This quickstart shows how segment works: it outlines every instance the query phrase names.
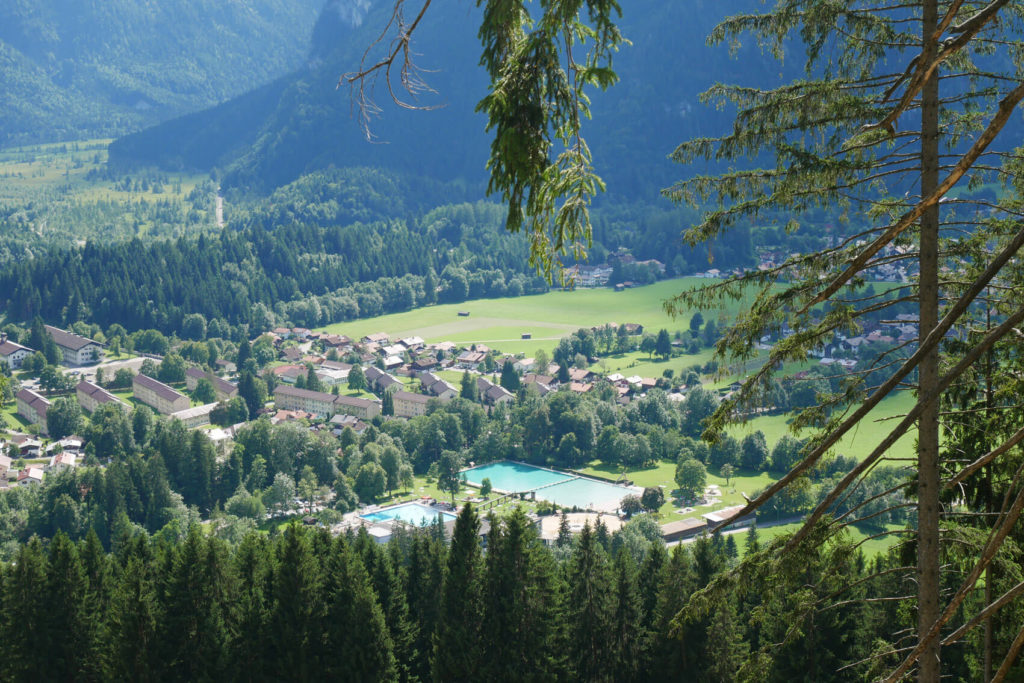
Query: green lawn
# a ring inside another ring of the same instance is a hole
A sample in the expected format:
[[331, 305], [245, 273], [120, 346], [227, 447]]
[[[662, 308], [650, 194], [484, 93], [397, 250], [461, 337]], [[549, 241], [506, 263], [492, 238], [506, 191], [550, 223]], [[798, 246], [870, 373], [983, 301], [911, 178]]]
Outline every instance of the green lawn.
[[[878, 538], [866, 539], [879, 533], [876, 529], [862, 529], [855, 527], [848, 527], [846, 531], [848, 539], [861, 544], [860, 548], [866, 557], [870, 558], [881, 552], [884, 552], [901, 540], [903, 534], [890, 534]], [[764, 528], [758, 528], [758, 539], [763, 545], [778, 536], [795, 533], [800, 527], [800, 522]], [[743, 534], [737, 534], [737, 543], [741, 556], [745, 551], [745, 547]], [[891, 524], [886, 526], [887, 532], [903, 528], [898, 525]]]
[[[913, 406], [916, 400], [910, 392], [904, 391], [883, 400], [867, 417], [864, 422], [841, 439], [834, 450], [838, 454], [843, 454], [861, 460], [871, 453], [877, 444], [897, 422], [894, 418], [904, 416]], [[784, 435], [791, 434], [788, 415], [758, 417], [744, 424], [734, 426], [728, 430], [738, 439], [757, 430], [762, 431], [770, 448]], [[916, 431], [911, 430], [895, 443], [889, 454], [895, 457], [909, 457], [913, 454]], [[809, 431], [801, 436], [807, 436], [813, 432]]]
[[[664, 312], [663, 301], [682, 291], [708, 282], [697, 278], [678, 278], [619, 292], [607, 288], [549, 292], [545, 294], [511, 298], [489, 299], [424, 307], [417, 310], [330, 325], [325, 328], [330, 333], [345, 334], [355, 339], [374, 332], [386, 332], [393, 338], [418, 335], [428, 342], [452, 341], [461, 344], [482, 343], [506, 352], [533, 354], [539, 347], [551, 352], [560, 338], [582, 327], [599, 326], [609, 322], [642, 324], [646, 331], [656, 332], [663, 327], [671, 332], [688, 329], [690, 314], [674, 320]], [[733, 315], [741, 303], [731, 301], [722, 314]], [[691, 365], [696, 357], [683, 357], [668, 364]], [[532, 335], [530, 340], [520, 339], [524, 333]], [[469, 316], [458, 316], [459, 311], [469, 312]]]

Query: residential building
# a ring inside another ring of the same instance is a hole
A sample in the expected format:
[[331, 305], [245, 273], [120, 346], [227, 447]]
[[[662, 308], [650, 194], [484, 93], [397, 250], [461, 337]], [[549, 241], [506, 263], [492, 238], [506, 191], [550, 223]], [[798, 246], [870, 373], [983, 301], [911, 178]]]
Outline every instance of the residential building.
[[43, 470], [37, 467], [28, 467], [18, 472], [18, 480], [17, 482], [19, 486], [27, 486], [31, 485], [42, 484], [43, 480]]
[[361, 341], [365, 343], [385, 344], [389, 343], [390, 339], [389, 334], [381, 332], [364, 336]]
[[324, 417], [330, 417], [335, 413], [334, 402], [337, 397], [328, 393], [297, 388], [292, 386], [280, 385], [274, 391], [275, 404], [278, 409], [282, 408], [286, 410], [299, 410]]
[[394, 416], [400, 417], [410, 418], [426, 414], [427, 405], [430, 399], [430, 396], [402, 391], [397, 391], [392, 394], [394, 407]]
[[452, 385], [448, 382], [434, 374], [429, 372], [423, 372], [419, 378], [423, 389], [431, 396], [447, 401], [459, 395], [459, 391]]
[[188, 397], [168, 386], [152, 378], [140, 373], [134, 376], [132, 385], [134, 397], [162, 414], [169, 415], [186, 409], [191, 405]]
[[477, 383], [481, 401], [489, 405], [496, 405], [500, 403], [511, 402], [514, 398], [513, 394], [503, 387], [492, 382], [483, 377], [477, 377]]
[[475, 369], [485, 360], [486, 354], [478, 351], [465, 351], [460, 353], [457, 359], [457, 367], [464, 369]]
[[52, 337], [61, 353], [64, 365], [77, 366], [95, 363], [102, 359], [103, 354], [102, 345], [93, 340], [46, 324], [45, 329]]
[[368, 384], [374, 392], [379, 393], [386, 391], [392, 392], [400, 390], [404, 386], [401, 381], [388, 373], [374, 366], [367, 368], [364, 374]]
[[350, 415], [365, 420], [369, 420], [381, 413], [381, 403], [377, 401], [345, 396], [335, 396], [334, 414], [341, 414]]
[[210, 424], [210, 413], [217, 407], [218, 403], [210, 403], [208, 404], [188, 408], [170, 414], [170, 418], [179, 420], [186, 428], [191, 429]]
[[0, 481], [7, 481], [8, 473], [13, 462], [11, 457], [5, 456], [0, 455]]
[[276, 407], [288, 410], [300, 410], [321, 417], [329, 418], [339, 413], [353, 416], [364, 419], [369, 419], [381, 413], [381, 407], [379, 402], [354, 397], [340, 396], [282, 385], [276, 388], [274, 394]]
[[196, 367], [191, 367], [186, 372], [186, 387], [191, 391], [195, 390], [200, 379], [207, 379], [213, 386], [217, 401], [227, 401], [238, 396], [238, 390], [237, 386], [211, 373], [206, 372]]
[[16, 395], [16, 410], [19, 415], [31, 423], [40, 425], [42, 433], [47, 433], [46, 421], [47, 412], [50, 405], [50, 401], [34, 391], [26, 388], [21, 388]]
[[358, 434], [362, 434], [369, 426], [368, 424], [351, 415], [343, 414], [340, 413], [333, 416], [329, 421], [332, 428], [332, 433], [336, 436], [340, 436], [345, 428], [351, 428]]
[[6, 362], [12, 370], [19, 369], [25, 358], [35, 352], [32, 349], [13, 342], [9, 340], [6, 333], [0, 332], [0, 361]]
[[81, 381], [76, 387], [76, 396], [81, 407], [85, 410], [90, 413], [94, 412], [100, 406], [109, 403], [113, 403], [119, 406], [123, 410], [127, 412], [131, 409], [128, 404], [101, 387], [91, 382], [85, 381]]
[[76, 468], [77, 464], [77, 455], [73, 452], [60, 452], [55, 454], [51, 457], [48, 465], [46, 471], [50, 473], [58, 473], [68, 469]]

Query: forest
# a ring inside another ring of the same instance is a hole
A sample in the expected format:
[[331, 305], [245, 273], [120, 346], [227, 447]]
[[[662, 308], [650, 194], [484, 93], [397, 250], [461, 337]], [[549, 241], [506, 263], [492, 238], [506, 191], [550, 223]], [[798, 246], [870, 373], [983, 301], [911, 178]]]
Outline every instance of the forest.
[[[884, 571], [901, 561], [895, 556], [868, 561], [847, 544], [839, 543], [797, 567], [777, 560], [779, 543], [761, 545], [756, 529], [737, 535], [706, 537], [666, 550], [651, 519], [639, 516], [613, 535], [600, 525], [546, 547], [522, 511], [482, 520], [469, 504], [460, 513], [447, 544], [443, 527], [409, 531], [381, 547], [364, 532], [336, 537], [293, 523], [272, 537], [249, 533], [235, 547], [192, 526], [179, 541], [123, 534], [108, 554], [93, 532], [76, 544], [61, 531], [46, 547], [38, 539], [22, 546], [14, 564], [1, 568], [0, 633], [11, 652], [0, 676], [5, 680], [319, 680], [400, 681], [439, 680], [732, 681], [755, 673], [759, 680], [823, 682], [868, 679], [888, 662], [869, 657], [908, 616], [897, 604], [880, 599], [896, 580], [863, 583], [867, 570]], [[957, 647], [948, 655], [958, 680], [975, 679], [976, 663], [970, 647]], [[741, 552], [758, 569], [724, 593], [717, 589]], [[845, 606], [817, 613], [810, 608], [816, 600], [841, 595]], [[690, 595], [706, 596], [695, 605], [686, 606]], [[486, 551], [481, 545], [481, 528], [486, 526]]]

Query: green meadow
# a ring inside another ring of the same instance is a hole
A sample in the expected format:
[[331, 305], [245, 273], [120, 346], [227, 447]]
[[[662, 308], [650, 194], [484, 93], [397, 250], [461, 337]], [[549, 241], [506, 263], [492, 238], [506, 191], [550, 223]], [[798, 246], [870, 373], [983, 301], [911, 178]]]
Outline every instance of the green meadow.
[[[608, 323], [638, 323], [651, 333], [663, 328], [672, 331], [689, 329], [690, 313], [674, 319], [664, 311], [663, 302], [682, 291], [709, 282], [696, 278], [678, 278], [617, 292], [607, 288], [549, 292], [544, 294], [509, 298], [475, 300], [461, 303], [429, 306], [406, 312], [329, 325], [325, 329], [329, 332], [357, 338], [376, 332], [386, 332], [393, 338], [420, 336], [428, 342], [450, 341], [465, 345], [480, 343], [505, 352], [531, 354], [541, 347], [551, 352], [560, 338], [580, 328], [598, 326]], [[664, 368], [676, 366], [678, 361], [698, 362], [705, 355], [680, 357], [666, 363], [650, 363], [646, 354], [635, 353], [624, 356], [624, 363], [647, 364]], [[739, 309], [741, 302], [732, 302], [716, 317], [731, 316]], [[521, 339], [527, 333], [531, 339]]]

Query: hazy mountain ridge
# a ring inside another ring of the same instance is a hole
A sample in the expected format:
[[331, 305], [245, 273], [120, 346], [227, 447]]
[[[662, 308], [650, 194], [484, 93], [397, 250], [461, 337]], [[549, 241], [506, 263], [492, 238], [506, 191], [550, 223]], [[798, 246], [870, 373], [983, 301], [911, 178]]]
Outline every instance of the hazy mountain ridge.
[[84, 3], [61, 0], [13, 0], [0, 6], [0, 86], [6, 94], [0, 106], [0, 145], [99, 136], [114, 136], [204, 107], [242, 93], [298, 66], [306, 54], [312, 27], [323, 0], [256, 0], [247, 3], [240, 0], [165, 0], [157, 4], [135, 0], [106, 0], [101, 3]]
[[[216, 107], [118, 140], [110, 149], [114, 163], [156, 164], [172, 168], [224, 169], [224, 186], [269, 191], [314, 170], [336, 166], [372, 166], [408, 174], [423, 174], [442, 180], [483, 181], [489, 141], [483, 116], [472, 112], [486, 92], [487, 79], [479, 65], [479, 10], [465, 3], [434, 4], [416, 32], [414, 47], [423, 78], [437, 93], [424, 95], [419, 104], [441, 107], [428, 111], [410, 111], [394, 106], [381, 82], [374, 93], [384, 112], [371, 125], [378, 144], [367, 142], [354, 116], [348, 89], [335, 87], [341, 74], [357, 70], [364, 52], [386, 24], [391, 4], [380, 0], [334, 0], [328, 3], [314, 27], [307, 65], [271, 85]], [[697, 95], [717, 80], [728, 80], [735, 66], [726, 48], [706, 48], [704, 39], [714, 23], [729, 11], [736, 11], [747, 2], [667, 4], [648, 0], [637, 0], [625, 6], [621, 30], [633, 43], [617, 56], [614, 63], [622, 81], [610, 91], [593, 95], [594, 118], [586, 131], [600, 172], [608, 181], [611, 195], [650, 196], [680, 174], [667, 156], [682, 139], [721, 130], [722, 114], [699, 103]], [[756, 59], [750, 78], [778, 79], [778, 73], [759, 73]]]

